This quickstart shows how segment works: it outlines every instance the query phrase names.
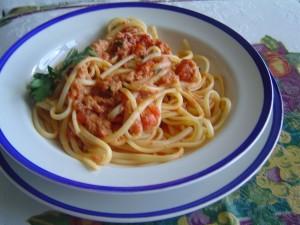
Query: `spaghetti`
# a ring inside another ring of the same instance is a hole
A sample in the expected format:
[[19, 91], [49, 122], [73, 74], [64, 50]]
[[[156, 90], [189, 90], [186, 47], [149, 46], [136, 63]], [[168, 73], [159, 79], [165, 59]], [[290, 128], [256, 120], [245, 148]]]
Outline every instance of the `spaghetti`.
[[[210, 61], [204, 56], [194, 54], [188, 42], [184, 40], [184, 49], [175, 55], [166, 43], [159, 40], [155, 27], [147, 27], [142, 21], [131, 18], [115, 18], [108, 24], [106, 37], [90, 44], [97, 56], [88, 56], [75, 65], [70, 66], [63, 74], [63, 79], [57, 82], [54, 93], [44, 100], [36, 103], [33, 109], [33, 123], [37, 131], [46, 138], [58, 140], [66, 153], [82, 162], [90, 168], [95, 169], [109, 163], [132, 165], [152, 163], [161, 163], [179, 158], [187, 151], [201, 146], [209, 139], [213, 138], [216, 132], [222, 125], [229, 114], [232, 102], [224, 96], [224, 89], [222, 77], [213, 75], [209, 73]], [[217, 82], [220, 90], [216, 90]]]

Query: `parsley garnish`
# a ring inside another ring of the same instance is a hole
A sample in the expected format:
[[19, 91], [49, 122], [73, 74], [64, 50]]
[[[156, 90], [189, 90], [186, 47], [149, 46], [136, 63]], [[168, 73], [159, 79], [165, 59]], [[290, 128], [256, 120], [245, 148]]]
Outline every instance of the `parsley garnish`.
[[89, 56], [97, 56], [97, 55], [92, 48], [88, 47], [81, 52], [76, 49], [71, 49], [62, 64], [57, 68], [53, 68], [48, 65], [48, 73], [35, 73], [28, 87], [30, 95], [35, 102], [39, 102], [52, 95], [58, 82], [62, 79], [64, 74], [68, 69], [73, 67], [77, 65], [80, 61]]

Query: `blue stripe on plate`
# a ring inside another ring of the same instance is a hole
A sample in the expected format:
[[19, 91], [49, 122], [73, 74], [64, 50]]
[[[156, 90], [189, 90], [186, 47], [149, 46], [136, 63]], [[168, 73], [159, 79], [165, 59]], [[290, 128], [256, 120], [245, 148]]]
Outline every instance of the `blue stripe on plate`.
[[128, 2], [124, 3], [115, 3], [98, 5], [74, 11], [55, 18], [37, 27], [25, 35], [9, 48], [0, 60], [0, 73], [3, 68], [10, 57], [21, 45], [36, 34], [54, 24], [66, 19], [86, 13], [94, 11], [115, 8], [138, 7], [159, 9], [160, 10], [167, 10], [191, 16], [203, 21], [207, 22], [225, 32], [233, 38], [245, 49], [255, 62], [260, 73], [264, 89], [264, 98], [262, 111], [255, 127], [247, 138], [242, 143], [239, 147], [226, 157], [213, 165], [192, 175], [182, 178], [167, 182], [143, 186], [119, 187], [121, 186], [104, 186], [85, 183], [69, 179], [58, 175], [46, 170], [30, 161], [21, 154], [7, 139], [1, 129], [0, 132], [0, 143], [6, 151], [9, 154], [27, 168], [47, 178], [57, 182], [80, 188], [104, 191], [125, 192], [136, 192], [162, 189], [178, 185], [197, 179], [221, 168], [227, 164], [243, 152], [255, 141], [262, 131], [266, 124], [267, 119], [270, 114], [271, 107], [273, 99], [273, 94], [270, 74], [259, 54], [255, 50], [245, 39], [233, 30], [225, 25], [209, 17], [193, 11], [177, 7], [152, 3], [145, 3]]
[[273, 106], [273, 117], [271, 130], [267, 141], [260, 153], [250, 166], [235, 179], [218, 190], [206, 196], [192, 202], [182, 205], [167, 209], [157, 211], [138, 213], [113, 213], [94, 211], [72, 206], [59, 201], [48, 196], [33, 187], [16, 174], [13, 170], [8, 164], [3, 157], [0, 153], [0, 161], [6, 174], [23, 189], [41, 200], [50, 204], [69, 211], [86, 215], [99, 217], [118, 218], [139, 218], [152, 217], [171, 214], [192, 208], [211, 201], [232, 191], [237, 187], [250, 178], [263, 164], [270, 154], [273, 148], [277, 142], [281, 130], [283, 119], [282, 100], [277, 86], [274, 80], [273, 81], [275, 96], [275, 100]]

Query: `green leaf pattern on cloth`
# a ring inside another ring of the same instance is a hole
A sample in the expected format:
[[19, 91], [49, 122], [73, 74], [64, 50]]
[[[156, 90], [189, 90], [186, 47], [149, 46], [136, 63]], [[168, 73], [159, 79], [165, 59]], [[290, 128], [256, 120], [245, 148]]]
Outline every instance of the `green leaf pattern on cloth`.
[[[136, 223], [139, 225], [223, 225], [300, 225], [300, 71], [300, 53], [290, 53], [280, 42], [269, 36], [265, 36], [260, 44], [255, 44], [254, 46], [264, 59], [268, 65], [280, 88], [284, 104], [285, 114], [283, 128], [279, 141], [270, 158], [257, 175], [235, 192], [219, 201], [205, 208], [183, 216], [173, 218], [166, 220], [148, 223]], [[27, 221], [32, 225], [116, 225], [116, 223], [95, 222], [77, 218], [61, 213], [47, 212], [45, 214], [34, 216]]]
[[277, 40], [276, 40], [270, 36], [266, 35], [266, 36], [262, 38], [261, 42], [269, 49], [273, 51], [276, 51], [277, 50], [279, 45]]

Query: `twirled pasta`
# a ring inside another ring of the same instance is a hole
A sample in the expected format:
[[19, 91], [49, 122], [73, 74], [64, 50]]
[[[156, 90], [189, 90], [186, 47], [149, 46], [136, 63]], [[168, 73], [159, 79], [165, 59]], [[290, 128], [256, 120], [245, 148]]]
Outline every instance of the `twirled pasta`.
[[[66, 153], [82, 162], [92, 169], [111, 163], [134, 165], [150, 163], [161, 163], [179, 158], [189, 149], [194, 149], [200, 147], [209, 139], [213, 138], [216, 132], [222, 125], [229, 114], [232, 102], [224, 96], [224, 87], [222, 77], [209, 74], [210, 62], [205, 56], [194, 54], [188, 42], [184, 40], [184, 49], [176, 55], [172, 53], [167, 44], [159, 40], [157, 32], [155, 27], [147, 27], [141, 20], [130, 18], [115, 18], [108, 25], [105, 39], [96, 41], [90, 46], [98, 55], [94, 57], [87, 57], [65, 72], [64, 77], [57, 86], [54, 94], [42, 102], [36, 103], [33, 109], [33, 123], [37, 131], [46, 138], [58, 140]], [[215, 90], [215, 82], [218, 82], [219, 90]]]

